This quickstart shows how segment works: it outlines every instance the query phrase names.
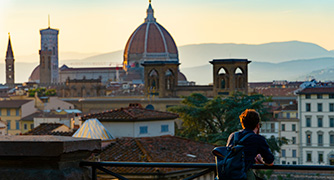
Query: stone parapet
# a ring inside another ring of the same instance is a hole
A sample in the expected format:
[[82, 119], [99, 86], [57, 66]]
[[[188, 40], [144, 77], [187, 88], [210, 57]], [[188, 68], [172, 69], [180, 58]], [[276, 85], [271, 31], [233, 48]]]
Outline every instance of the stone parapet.
[[92, 153], [100, 151], [101, 147], [101, 140], [97, 139], [92, 139], [78, 138], [59, 136], [0, 136], [0, 179], [47, 179], [51, 180], [56, 179], [72, 180], [91, 179], [90, 174], [90, 170], [79, 166], [79, 162], [90, 157]]

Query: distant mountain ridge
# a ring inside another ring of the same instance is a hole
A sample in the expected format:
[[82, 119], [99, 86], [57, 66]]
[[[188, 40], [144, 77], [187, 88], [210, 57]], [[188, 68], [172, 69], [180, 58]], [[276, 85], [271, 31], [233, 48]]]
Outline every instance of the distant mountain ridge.
[[[227, 43], [223, 44], [199, 44], [179, 46], [179, 57], [181, 65], [180, 67], [183, 73], [187, 76], [188, 80], [195, 81], [200, 84], [207, 84], [212, 82], [212, 68], [209, 63], [212, 59], [231, 58], [246, 58], [252, 61], [249, 67], [249, 81], [261, 81], [284, 80], [296, 80], [307, 75], [312, 72], [334, 66], [333, 60], [334, 56], [334, 50], [329, 51], [315, 44], [311, 43], [296, 41], [290, 41], [286, 42], [275, 42], [256, 45]], [[102, 54], [90, 53], [66, 53], [66, 52], [59, 54], [71, 59], [63, 59], [61, 55], [59, 65], [65, 64], [71, 67], [85, 67], [90, 66], [94, 67], [121, 66], [123, 59], [123, 50]], [[17, 62], [15, 65], [15, 73], [16, 82], [26, 82], [33, 70], [39, 62], [38, 57], [33, 57], [37, 60], [33, 63], [27, 63]], [[0, 83], [5, 83], [4, 61], [0, 63]]]

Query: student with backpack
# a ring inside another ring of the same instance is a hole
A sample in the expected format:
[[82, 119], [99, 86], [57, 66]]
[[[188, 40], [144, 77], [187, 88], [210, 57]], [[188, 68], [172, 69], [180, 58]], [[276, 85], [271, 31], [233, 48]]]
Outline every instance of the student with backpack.
[[216, 157], [217, 170], [218, 176], [216, 179], [223, 180], [254, 180], [258, 179], [251, 168], [254, 163], [264, 164], [269, 165], [273, 165], [274, 157], [270, 150], [265, 138], [259, 134], [261, 126], [260, 121], [260, 117], [258, 112], [252, 109], [246, 109], [239, 117], [243, 130], [233, 133], [229, 136], [226, 147], [218, 147], [213, 150], [213, 153]]

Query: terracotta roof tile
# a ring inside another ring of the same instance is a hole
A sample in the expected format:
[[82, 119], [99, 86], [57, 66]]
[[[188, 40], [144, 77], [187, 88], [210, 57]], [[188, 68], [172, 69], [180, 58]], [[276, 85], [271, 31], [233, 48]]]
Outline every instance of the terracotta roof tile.
[[131, 106], [131, 103], [130, 106], [126, 108], [123, 108], [97, 113], [85, 115], [80, 119], [85, 120], [95, 118], [99, 120], [100, 121], [136, 121], [155, 120], [164, 120], [162, 119], [169, 120], [175, 119], [179, 116], [177, 114], [166, 112], [159, 111], [146, 109], [141, 107], [142, 106]]
[[41, 123], [40, 125], [23, 134], [24, 135], [53, 135], [68, 136], [72, 136], [74, 132], [51, 132], [54, 130], [65, 124], [55, 123]]
[[[193, 162], [200, 163], [214, 163], [214, 157], [211, 152], [214, 146], [210, 144], [199, 142], [194, 141], [183, 138], [172, 136], [162, 136], [158, 137], [132, 138], [124, 138], [116, 139], [115, 143], [113, 143], [102, 151], [100, 155], [100, 161], [117, 161], [140, 162], [185, 162], [189, 163]], [[179, 168], [159, 168], [129, 167], [108, 168], [115, 173], [127, 174], [136, 173], [149, 173], [153, 174], [158, 172], [163, 173], [173, 172], [183, 170]]]
[[299, 88], [277, 88], [263, 87], [259, 87], [261, 88], [257, 88], [253, 89], [253, 92], [255, 92], [259, 94], [262, 94], [266, 96], [283, 97], [288, 97], [295, 96], [293, 92]]
[[282, 110], [298, 110], [298, 108], [297, 104], [290, 104], [292, 105], [288, 105], [282, 108]]

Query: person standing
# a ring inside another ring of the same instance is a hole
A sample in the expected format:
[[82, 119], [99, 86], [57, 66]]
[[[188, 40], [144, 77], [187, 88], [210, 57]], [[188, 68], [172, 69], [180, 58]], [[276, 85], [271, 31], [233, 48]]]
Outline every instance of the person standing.
[[[259, 134], [261, 126], [259, 113], [253, 109], [246, 109], [239, 117], [243, 130], [239, 131], [239, 139], [243, 138], [246, 134], [251, 134], [243, 143], [244, 148], [245, 160], [245, 169], [247, 176], [247, 180], [256, 180], [256, 176], [251, 168], [254, 163], [269, 165], [269, 166], [273, 165], [274, 157], [272, 153], [269, 148], [269, 146], [264, 137]], [[233, 146], [235, 132], [229, 136], [226, 146]]]

